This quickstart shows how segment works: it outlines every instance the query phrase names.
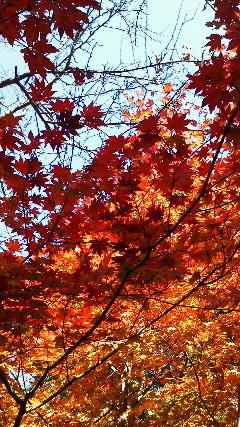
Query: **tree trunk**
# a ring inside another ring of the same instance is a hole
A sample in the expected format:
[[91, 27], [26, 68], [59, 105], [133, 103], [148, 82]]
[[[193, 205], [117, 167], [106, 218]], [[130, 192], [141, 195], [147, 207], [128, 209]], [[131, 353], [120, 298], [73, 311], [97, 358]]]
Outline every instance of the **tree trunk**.
[[14, 423], [13, 426], [14, 427], [19, 427], [21, 424], [22, 419], [26, 411], [26, 409], [25, 405], [23, 406], [21, 406], [18, 413]]

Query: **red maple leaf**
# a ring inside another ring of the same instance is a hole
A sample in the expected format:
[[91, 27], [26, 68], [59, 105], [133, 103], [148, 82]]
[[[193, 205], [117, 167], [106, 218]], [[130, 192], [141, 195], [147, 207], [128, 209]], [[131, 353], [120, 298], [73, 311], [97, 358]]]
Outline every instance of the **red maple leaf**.
[[102, 120], [102, 118], [104, 115], [101, 111], [100, 107], [93, 104], [93, 102], [91, 102], [88, 106], [84, 106], [82, 112], [82, 116], [84, 120], [84, 124], [92, 128], [98, 128], [96, 127], [101, 126], [104, 124]]

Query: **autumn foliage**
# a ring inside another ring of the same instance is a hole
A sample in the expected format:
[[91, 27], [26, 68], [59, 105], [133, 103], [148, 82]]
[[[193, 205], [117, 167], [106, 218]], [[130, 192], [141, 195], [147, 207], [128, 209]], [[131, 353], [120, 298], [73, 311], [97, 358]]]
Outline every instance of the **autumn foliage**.
[[[78, 103], [72, 98], [59, 95], [59, 82], [63, 80], [72, 86], [83, 87], [94, 75], [75, 66], [72, 55], [78, 35], [88, 30], [89, 13], [100, 13], [100, 3], [93, 0], [2, 0], [0, 7], [0, 32], [3, 43], [19, 46], [28, 70], [0, 81], [0, 89], [16, 86], [24, 98], [24, 105], [3, 114], [0, 119], [0, 170], [1, 178], [0, 211], [3, 234], [0, 255], [1, 383], [0, 426], [156, 426], [233, 427], [237, 425], [240, 410], [239, 363], [239, 256], [240, 160], [239, 137], [240, 113], [240, 65], [239, 0], [209, 0], [205, 6], [214, 9], [215, 19], [207, 25], [212, 29], [207, 45], [209, 57], [199, 63], [184, 85], [176, 91], [175, 81], [168, 81], [158, 93], [162, 106], [155, 105], [153, 99], [129, 100], [129, 111], [122, 112], [123, 120], [131, 124], [131, 133], [117, 133], [105, 139], [84, 163], [80, 154], [88, 149], [77, 146], [80, 132], [93, 132], [96, 138], [107, 123], [107, 115], [96, 101]], [[34, 114], [39, 126], [24, 122]], [[67, 60], [57, 61], [64, 48]]]

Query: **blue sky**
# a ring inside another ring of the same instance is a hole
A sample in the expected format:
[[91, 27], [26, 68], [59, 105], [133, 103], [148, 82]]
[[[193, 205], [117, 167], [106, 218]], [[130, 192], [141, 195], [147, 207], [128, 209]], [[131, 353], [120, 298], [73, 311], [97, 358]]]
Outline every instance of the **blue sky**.
[[[192, 54], [195, 58], [201, 59], [203, 48], [206, 43], [206, 38], [209, 33], [209, 28], [205, 26], [205, 23], [213, 18], [213, 14], [212, 9], [208, 7], [204, 9], [205, 0], [148, 0], [147, 22], [144, 18], [137, 23], [142, 24], [147, 24], [147, 30], [154, 40], [148, 39], [145, 47], [145, 40], [139, 34], [132, 44], [124, 26], [125, 17], [134, 22], [137, 13], [133, 10], [130, 14], [126, 12], [121, 19], [118, 17], [113, 20], [109, 29], [103, 29], [97, 33], [96, 38], [98, 45], [94, 50], [88, 67], [97, 70], [102, 70], [105, 66], [110, 68], [113, 67], [119, 68], [119, 66], [129, 68], [138, 61], [140, 65], [146, 63], [155, 62], [156, 56], [161, 56], [161, 53], [167, 45], [171, 38], [179, 14], [178, 24], [174, 32], [173, 40], [177, 40], [175, 59], [180, 58], [186, 49], [181, 47], [184, 45], [189, 47]], [[0, 50], [0, 74], [2, 79], [14, 76], [14, 68], [17, 64], [19, 74], [28, 70], [23, 60], [22, 55], [18, 50], [1, 43]], [[11, 111], [11, 102], [19, 96], [19, 92], [14, 85], [4, 91], [3, 104], [8, 104]], [[77, 57], [77, 65], [81, 68], [85, 68], [89, 57], [89, 52], [86, 53], [82, 50]], [[111, 94], [106, 97], [106, 101], [102, 98], [95, 102], [101, 104], [104, 110], [107, 106], [111, 104]], [[112, 0], [102, 0], [103, 7], [110, 4]], [[128, 7], [132, 7], [136, 4], [137, 0], [128, 3]], [[188, 66], [185, 75], [189, 72], [193, 70], [193, 66]], [[181, 32], [179, 32], [182, 21], [186, 21], [182, 28]], [[169, 46], [173, 48], [173, 41]], [[84, 98], [84, 101], [88, 102], [88, 98]], [[175, 73], [175, 77], [180, 74]], [[61, 87], [59, 92], [61, 96]], [[142, 12], [146, 12], [143, 8]]]
[[[205, 27], [205, 22], [211, 20], [213, 16], [212, 10], [209, 7], [204, 10], [204, 0], [148, 0], [148, 11], [149, 15], [148, 20], [148, 29], [158, 41], [154, 42], [148, 41], [147, 48], [149, 57], [153, 53], [160, 52], [162, 48], [166, 46], [172, 34], [180, 11], [179, 22], [175, 32], [175, 38], [177, 35], [181, 24], [184, 20], [189, 21], [184, 24], [179, 37], [178, 44], [179, 49], [182, 45], [186, 45], [192, 48], [192, 54], [197, 57], [201, 57], [203, 47], [206, 43], [206, 38], [209, 33], [209, 28]], [[121, 59], [125, 62], [130, 62], [134, 60], [132, 54], [128, 36], [127, 34], [122, 34], [118, 31], [111, 30], [107, 31], [103, 30], [101, 36], [102, 47], [97, 49], [94, 59], [94, 63], [101, 67], [103, 62], [116, 65], [119, 63], [119, 53], [121, 50]], [[139, 39], [137, 49], [139, 59], [143, 57], [144, 47], [143, 40]], [[121, 25], [120, 20], [116, 20], [116, 27]]]
[[[149, 14], [148, 21], [148, 28], [158, 40], [156, 43], [149, 41], [147, 47], [149, 56], [164, 47], [169, 39], [175, 25], [181, 4], [182, 8], [179, 21], [180, 23], [185, 19], [193, 19], [185, 24], [181, 32], [179, 39], [178, 46], [186, 45], [192, 48], [193, 55], [197, 57], [201, 56], [202, 49], [206, 41], [206, 37], [210, 30], [205, 26], [205, 22], [212, 19], [212, 10], [208, 7], [203, 11], [205, 0], [148, 0], [148, 10]], [[101, 67], [105, 63], [116, 66], [119, 62], [120, 52], [121, 50], [121, 59], [125, 62], [132, 62], [134, 59], [131, 51], [127, 34], [122, 34], [118, 31], [112, 30], [104, 30], [99, 34], [98, 39], [103, 47], [98, 47], [95, 52], [92, 63], [97, 67]], [[0, 54], [1, 58], [0, 69], [1, 74], [15, 71], [13, 66], [18, 65], [18, 72], [20, 73], [25, 70], [21, 54], [1, 44]], [[141, 59], [144, 49], [143, 41], [138, 39], [136, 49], [138, 58]], [[175, 35], [177, 35], [179, 27], [178, 25]], [[118, 25], [119, 21], [114, 23]]]

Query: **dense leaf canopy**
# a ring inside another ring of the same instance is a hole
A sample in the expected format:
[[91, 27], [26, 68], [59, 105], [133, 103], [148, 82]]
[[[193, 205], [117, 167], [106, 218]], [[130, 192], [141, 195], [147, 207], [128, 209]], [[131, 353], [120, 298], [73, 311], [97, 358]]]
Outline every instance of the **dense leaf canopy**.
[[[0, 257], [1, 310], [0, 314], [1, 378], [0, 425], [5, 426], [140, 426], [233, 427], [237, 425], [240, 410], [239, 363], [239, 261], [240, 153], [239, 146], [240, 100], [239, 59], [240, 51], [239, 14], [239, 0], [208, 0], [205, 6], [214, 9], [215, 19], [207, 24], [212, 30], [207, 45], [208, 57], [196, 63], [195, 69], [179, 88], [171, 77], [155, 95], [142, 93], [127, 99], [129, 110], [121, 110], [122, 122], [129, 126], [129, 132], [119, 130], [103, 138], [109, 115], [94, 99], [79, 101], [81, 91], [95, 79], [94, 72], [76, 67], [73, 54], [83, 34], [94, 30], [93, 24], [105, 14], [104, 5], [92, 0], [2, 0], [0, 7], [0, 31], [3, 43], [20, 48], [27, 70], [2, 80], [0, 86], [8, 103], [8, 92], [14, 85], [21, 94], [21, 104], [5, 110], [0, 119], [0, 167], [1, 181], [0, 208], [2, 235]], [[80, 135], [90, 134], [98, 141], [98, 148], [81, 144]], [[61, 84], [75, 89], [78, 96], [61, 94]], [[158, 58], [158, 73], [164, 73]]]

